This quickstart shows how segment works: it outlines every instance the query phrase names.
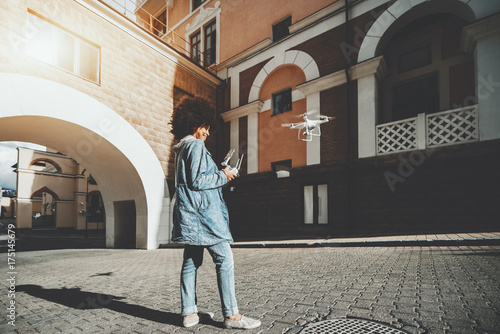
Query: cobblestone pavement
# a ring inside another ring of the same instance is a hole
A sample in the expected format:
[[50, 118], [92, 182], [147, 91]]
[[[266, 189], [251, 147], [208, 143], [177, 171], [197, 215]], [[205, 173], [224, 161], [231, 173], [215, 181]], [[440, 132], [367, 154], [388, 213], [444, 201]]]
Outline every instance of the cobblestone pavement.
[[[262, 327], [244, 333], [299, 333], [305, 324], [326, 319], [352, 317], [377, 321], [413, 333], [500, 333], [500, 246], [451, 246], [447, 247], [330, 247], [310, 248], [234, 249], [237, 298], [241, 313], [262, 319]], [[201, 310], [215, 311], [215, 321], [187, 329], [181, 328], [179, 278], [182, 249], [135, 250], [91, 249], [25, 251], [16, 253], [15, 299], [7, 298], [8, 285], [7, 254], [1, 254], [3, 295], [1, 299], [2, 317], [0, 324], [0, 333], [232, 333], [237, 331], [223, 329], [214, 265], [207, 252], [198, 277], [198, 303]], [[15, 328], [8, 324], [7, 311], [9, 300], [15, 300], [16, 311]]]

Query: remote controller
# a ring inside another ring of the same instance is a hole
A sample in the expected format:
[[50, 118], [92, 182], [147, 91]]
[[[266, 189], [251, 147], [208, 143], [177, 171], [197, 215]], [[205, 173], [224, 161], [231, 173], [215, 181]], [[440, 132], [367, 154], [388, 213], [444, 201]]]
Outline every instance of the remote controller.
[[229, 171], [239, 176], [239, 170], [240, 170], [243, 158], [244, 155], [242, 154], [240, 158], [238, 160], [235, 167], [232, 167], [230, 166], [229, 165], [229, 162], [235, 151], [235, 149], [230, 149], [226, 156], [221, 164], [221, 165], [225, 167], [228, 166], [229, 166], [229, 168]]

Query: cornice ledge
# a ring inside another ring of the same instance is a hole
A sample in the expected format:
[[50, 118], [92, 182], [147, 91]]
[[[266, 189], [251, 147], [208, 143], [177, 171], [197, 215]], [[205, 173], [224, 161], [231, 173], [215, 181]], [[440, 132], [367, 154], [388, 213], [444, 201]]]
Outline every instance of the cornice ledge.
[[217, 65], [217, 70], [220, 71], [226, 68], [255, 53], [268, 46], [272, 43], [270, 38], [267, 38], [263, 40], [234, 56], [222, 62]]
[[492, 15], [466, 26], [462, 29], [461, 44], [460, 46], [462, 50], [469, 53], [472, 52], [476, 44], [476, 41], [487, 36], [496, 35], [500, 33], [500, 13], [495, 13], [497, 14]]
[[335, 12], [344, 7], [344, 1], [338, 1], [316, 12], [297, 22], [290, 26], [289, 29], [290, 35], [310, 25]]
[[340, 85], [346, 83], [346, 77], [345, 72], [346, 71], [342, 70], [301, 84], [300, 84], [295, 87], [306, 96], [310, 94], [320, 92]]
[[42, 175], [49, 176], [63, 177], [68, 178], [79, 178], [82, 176], [78, 174], [71, 174], [52, 172], [46, 172], [29, 169], [22, 168], [18, 168], [17, 171], [20, 172], [30, 174]]
[[260, 100], [256, 100], [247, 104], [230, 110], [221, 114], [223, 118], [224, 122], [228, 122], [246, 116], [257, 113], [261, 110], [264, 103]]
[[163, 41], [149, 33], [143, 28], [101, 2], [93, 0], [73, 0], [100, 17], [143, 43], [161, 54], [171, 61], [183, 67], [187, 70], [215, 86], [219, 86], [221, 83], [220, 79], [206, 71], [189, 60], [186, 56], [181, 54]]
[[374, 74], [380, 79], [384, 77], [387, 73], [387, 66], [383, 56], [379, 56], [365, 61], [355, 65], [350, 68], [349, 71], [350, 79], [354, 80], [368, 76]]
[[23, 147], [18, 147], [18, 150], [34, 152], [34, 153], [43, 155], [57, 157], [57, 158], [72, 159], [72, 158], [65, 155], [61, 153], [49, 152], [35, 149]]

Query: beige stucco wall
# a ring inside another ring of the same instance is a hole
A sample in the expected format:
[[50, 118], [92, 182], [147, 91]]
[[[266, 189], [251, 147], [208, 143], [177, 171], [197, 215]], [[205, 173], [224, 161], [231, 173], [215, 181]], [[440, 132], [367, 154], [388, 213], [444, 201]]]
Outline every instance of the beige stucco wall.
[[1, 197], [0, 204], [0, 205], [2, 208], [2, 215], [6, 218], [11, 218], [13, 213], [12, 212], [12, 199], [9, 197]]
[[[0, 101], [0, 140], [17, 140], [34, 142], [51, 147], [85, 164], [98, 180], [106, 207], [107, 246], [112, 247], [115, 243], [115, 223], [113, 206], [116, 201], [134, 200], [136, 207], [136, 248], [155, 248], [169, 240], [168, 195], [165, 179], [171, 177], [170, 149], [173, 137], [169, 133], [168, 123], [172, 110], [174, 85], [215, 102], [219, 80], [173, 51], [165, 44], [99, 2], [91, 0], [0, 1]], [[100, 47], [100, 83], [94, 83], [28, 56], [24, 50], [32, 35], [26, 23], [28, 9], [50, 20], [64, 29], [83, 38]], [[21, 200], [19, 210], [30, 211]]]
[[[41, 211], [40, 207], [42, 203], [39, 198], [34, 198], [34, 193], [42, 189], [46, 188], [53, 192], [56, 197], [56, 223], [55, 227], [70, 227], [77, 228], [78, 224], [79, 216], [84, 217], [78, 213], [79, 203], [74, 201], [75, 195], [80, 178], [76, 177], [81, 166], [77, 165], [74, 160], [68, 158], [62, 155], [54, 154], [46, 154], [43, 152], [20, 147], [18, 150], [18, 166], [17, 191], [18, 201], [22, 203], [22, 207], [19, 211], [17, 217], [17, 224], [18, 228], [32, 228], [32, 214]], [[46, 175], [39, 172], [40, 168], [35, 168], [32, 163], [39, 160], [48, 161], [61, 168], [61, 171], [50, 175]], [[85, 204], [85, 196], [82, 196], [82, 200]], [[28, 208], [31, 203], [31, 209]]]
[[[169, 122], [173, 104], [173, 85], [183, 85], [182, 81], [187, 79], [198, 83], [200, 87], [196, 93], [214, 99], [215, 95], [215, 86], [209, 86], [205, 80], [182, 75], [176, 77], [179, 63], [172, 60], [170, 55], [161, 54], [144, 41], [134, 38], [118, 27], [106, 21], [106, 17], [101, 17], [74, 0], [40, 1], [36, 0], [0, 1], [0, 30], [1, 34], [0, 53], [0, 72], [23, 73], [55, 81], [77, 89], [97, 99], [126, 119], [148, 142], [158, 157], [166, 174], [173, 137], [169, 132]], [[101, 50], [101, 83], [96, 84], [30, 57], [25, 52], [25, 47], [29, 39], [31, 28], [26, 25], [27, 12], [28, 8], [60, 25], [72, 32], [100, 46]]]
[[57, 202], [56, 221], [56, 226], [59, 228], [70, 228], [74, 227], [74, 221], [73, 221], [75, 205], [74, 203], [61, 202]]

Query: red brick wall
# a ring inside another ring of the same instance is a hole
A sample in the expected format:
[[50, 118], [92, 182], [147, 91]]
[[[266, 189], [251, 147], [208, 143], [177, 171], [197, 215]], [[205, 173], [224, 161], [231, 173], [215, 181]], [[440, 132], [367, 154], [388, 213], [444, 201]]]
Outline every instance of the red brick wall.
[[307, 53], [317, 62], [321, 77], [335, 72], [344, 69], [348, 63], [354, 65], [357, 61], [358, 52], [364, 37], [373, 23], [386, 8], [387, 10], [387, 5], [383, 5], [378, 8], [349, 21], [349, 41], [346, 41], [345, 30], [345, 25], [339, 26], [292, 48], [292, 50], [299, 50]]
[[305, 52], [311, 56], [318, 65], [320, 76], [324, 76], [337, 71], [345, 67], [346, 60], [339, 47], [339, 42], [344, 39], [344, 26], [340, 26], [324, 33], [292, 48], [291, 50], [297, 50]]
[[[277, 179], [273, 172], [244, 175], [233, 181], [234, 191], [226, 190], [225, 198], [229, 208], [231, 229], [236, 239], [250, 238], [263, 239], [271, 237], [282, 238], [320, 237], [352, 235], [419, 233], [498, 230], [500, 211], [500, 141], [479, 142], [445, 147], [433, 150], [412, 152], [361, 159], [357, 157], [358, 136], [357, 125], [357, 81], [352, 81], [348, 92], [346, 84], [320, 92], [321, 114], [337, 118], [322, 126], [321, 149], [321, 165], [293, 168], [289, 178]], [[350, 40], [345, 43], [345, 26], [338, 27], [293, 48], [310, 54], [318, 65], [321, 76], [339, 71], [356, 62], [358, 50], [366, 33], [377, 18], [388, 5], [384, 5], [349, 22]], [[327, 183], [329, 191], [329, 225], [307, 226], [303, 224], [303, 186]], [[471, 64], [467, 63], [450, 68], [450, 103], [459, 103], [469, 94], [473, 95]], [[263, 64], [259, 64], [240, 75], [241, 92], [240, 103], [246, 103], [251, 83]], [[455, 39], [444, 44], [443, 56], [454, 52]]]
[[327, 123], [322, 125], [321, 126], [321, 162], [325, 163], [345, 161], [347, 152], [347, 102], [345, 98], [340, 98], [346, 95], [347, 85], [343, 85], [320, 92], [321, 109], [321, 114], [327, 116], [334, 117], [336, 118]]
[[260, 71], [270, 59], [266, 60], [248, 69], [239, 73], [240, 86], [239, 101], [239, 105], [244, 105], [248, 103], [249, 94], [254, 80]]

